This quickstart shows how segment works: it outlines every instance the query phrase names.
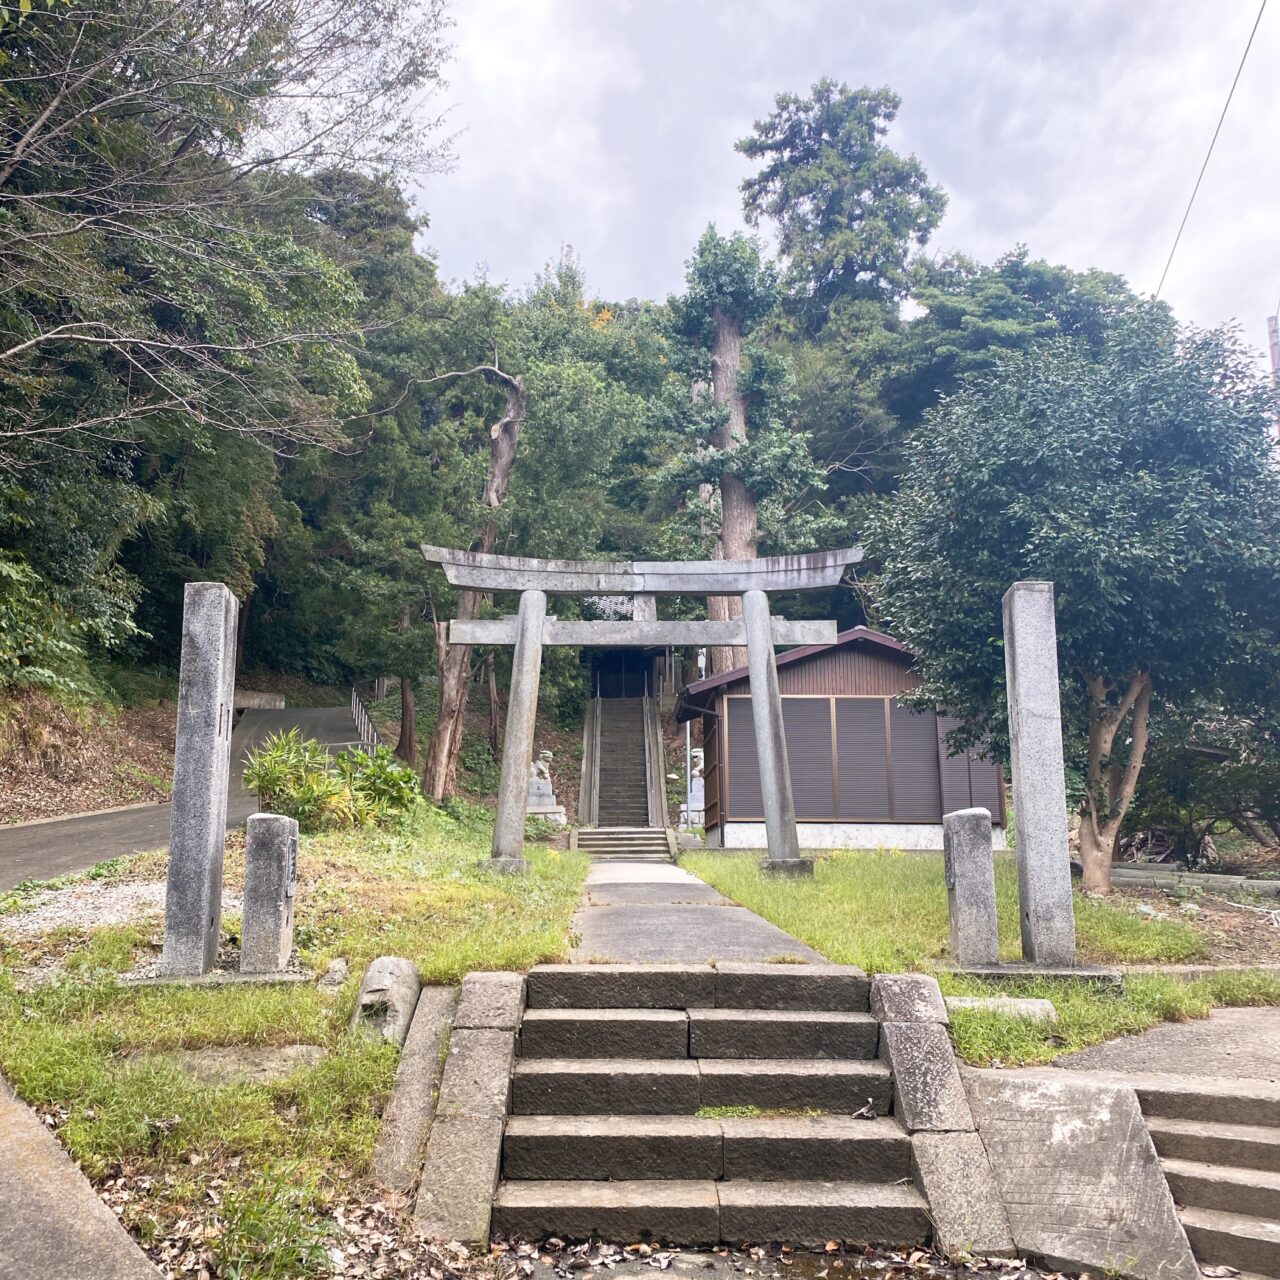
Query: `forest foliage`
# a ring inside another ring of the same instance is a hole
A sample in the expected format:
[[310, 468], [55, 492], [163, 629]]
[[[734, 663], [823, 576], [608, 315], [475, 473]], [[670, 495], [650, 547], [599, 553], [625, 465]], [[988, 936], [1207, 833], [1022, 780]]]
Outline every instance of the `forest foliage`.
[[[782, 93], [737, 148], [757, 169], [742, 185], [744, 219], [770, 240], [709, 227], [691, 250], [684, 291], [664, 301], [597, 298], [571, 250], [528, 283], [442, 282], [421, 241], [429, 216], [404, 195], [415, 174], [447, 166], [449, 140], [435, 103], [449, 60], [449, 18], [441, 0], [406, 6], [387, 0], [123, 0], [110, 5], [0, 5], [0, 632], [0, 687], [45, 687], [64, 699], [92, 698], [95, 654], [173, 664], [185, 582], [223, 580], [241, 599], [240, 661], [336, 682], [389, 674], [411, 690], [445, 671], [440, 627], [460, 601], [417, 551], [419, 541], [539, 556], [709, 557], [740, 546], [762, 554], [868, 542], [866, 580], [789, 611], [890, 624], [917, 650], [929, 689], [1001, 749], [998, 587], [1016, 576], [1058, 578], [1064, 693], [1087, 729], [1089, 699], [1119, 704], [1132, 677], [1150, 684], [1149, 732], [1193, 719], [1233, 739], [1241, 765], [1277, 749], [1272, 724], [1257, 711], [1277, 689], [1275, 469], [1265, 449], [1274, 400], [1229, 332], [1193, 333], [1113, 273], [1051, 265], [1017, 244], [995, 262], [926, 253], [947, 201], [918, 158], [893, 149], [896, 94], [822, 79], [805, 94]], [[514, 459], [495, 496], [492, 445], [520, 387]], [[1113, 759], [1096, 751], [1091, 785], [1100, 823], [1116, 815], [1104, 783]], [[574, 699], [571, 654], [546, 687]], [[682, 617], [705, 614], [706, 600], [664, 604]]]

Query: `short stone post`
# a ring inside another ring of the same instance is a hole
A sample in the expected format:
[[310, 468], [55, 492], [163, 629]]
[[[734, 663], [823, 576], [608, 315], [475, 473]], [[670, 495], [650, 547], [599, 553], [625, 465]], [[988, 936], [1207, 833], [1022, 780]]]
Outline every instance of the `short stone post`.
[[946, 814], [943, 819], [945, 880], [947, 888], [952, 959], [958, 965], [993, 965], [999, 962], [991, 814], [984, 808], [970, 808]]
[[240, 972], [250, 974], [281, 972], [286, 968], [292, 951], [294, 914], [297, 880], [298, 826], [296, 820], [282, 815], [259, 813], [248, 817], [245, 878], [242, 919]]
[[510, 691], [491, 856], [491, 865], [502, 871], [522, 873], [529, 869], [524, 855], [526, 806], [540, 679], [542, 633], [546, 612], [546, 593], [540, 590], [530, 589], [522, 592], [519, 606]]
[[1023, 959], [1042, 965], [1070, 966], [1075, 964], [1075, 932], [1070, 868], [1053, 583], [1028, 581], [1015, 583], [1003, 597], [1003, 620]]
[[169, 976], [198, 976], [207, 972], [216, 961], [221, 919], [221, 895], [234, 693], [237, 599], [221, 582], [188, 583], [185, 587], [162, 969]]
[[812, 875], [813, 863], [800, 857], [798, 834], [773, 643], [768, 595], [758, 589], [743, 593], [743, 618], [746, 631], [752, 709], [767, 838], [767, 855], [761, 865], [766, 870], [798, 875]]

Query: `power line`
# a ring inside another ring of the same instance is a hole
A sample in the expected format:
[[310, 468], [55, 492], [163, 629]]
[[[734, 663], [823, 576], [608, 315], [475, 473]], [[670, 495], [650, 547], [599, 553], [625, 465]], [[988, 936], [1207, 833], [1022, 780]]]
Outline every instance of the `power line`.
[[1268, 0], [1262, 2], [1220, 115], [1194, 187], [1184, 213], [1154, 296], [1158, 299], [1161, 292], [1212, 154], [1259, 25]]

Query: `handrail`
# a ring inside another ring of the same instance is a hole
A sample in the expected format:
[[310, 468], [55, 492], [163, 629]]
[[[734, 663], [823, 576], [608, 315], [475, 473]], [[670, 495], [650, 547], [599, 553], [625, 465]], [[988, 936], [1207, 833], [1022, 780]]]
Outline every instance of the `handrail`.
[[642, 700], [646, 764], [646, 792], [649, 823], [650, 827], [665, 828], [669, 825], [666, 800], [665, 770], [662, 740], [655, 699], [646, 695]]
[[578, 825], [584, 827], [594, 827], [598, 821], [600, 734], [601, 709], [599, 696], [587, 701], [584, 719], [583, 754], [580, 781], [578, 816]]
[[351, 691], [351, 713], [356, 725], [359, 740], [359, 744], [362, 749], [369, 747], [377, 747], [382, 742], [364, 704], [353, 684]]

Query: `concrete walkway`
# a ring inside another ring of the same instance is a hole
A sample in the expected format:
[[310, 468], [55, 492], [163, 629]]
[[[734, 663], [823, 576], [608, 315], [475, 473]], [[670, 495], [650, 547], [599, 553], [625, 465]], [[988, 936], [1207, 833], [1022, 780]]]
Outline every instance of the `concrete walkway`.
[[[143, 805], [52, 820], [0, 827], [0, 892], [28, 879], [42, 880], [87, 869], [101, 861], [144, 850], [168, 848], [171, 804]], [[335, 748], [353, 742], [358, 732], [348, 707], [247, 710], [243, 713], [232, 736], [232, 768], [229, 788], [227, 822], [229, 830], [241, 826], [258, 805], [256, 795], [242, 787], [244, 760], [250, 750], [272, 733], [296, 727], [305, 735]]]
[[11, 1093], [8, 1084], [0, 1079], [0, 1228], [0, 1279], [15, 1280], [70, 1280], [81, 1277], [96, 1280], [159, 1280], [159, 1274], [38, 1117]]
[[732, 903], [699, 878], [666, 862], [596, 862], [589, 871], [582, 903], [573, 921], [579, 940], [571, 958], [577, 963], [705, 963], [719, 960], [765, 962], [785, 959], [826, 964], [826, 957], [745, 908]]
[[1253, 1079], [1280, 1083], [1280, 1008], [1268, 1007], [1215, 1009], [1208, 1018], [1178, 1023], [1163, 1023], [1135, 1035], [1125, 1036], [1055, 1059], [1054, 1066], [1076, 1071], [1157, 1073], [1225, 1079]]

